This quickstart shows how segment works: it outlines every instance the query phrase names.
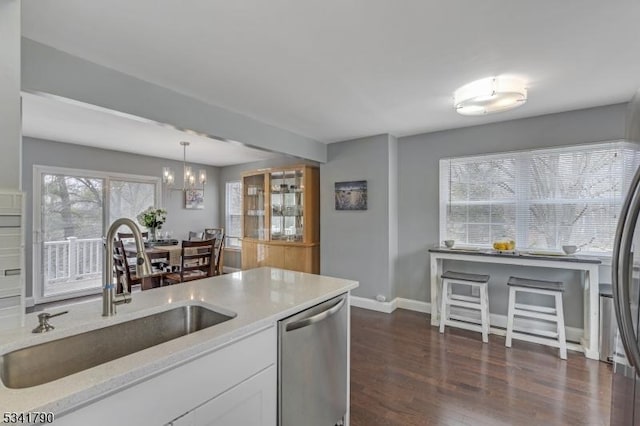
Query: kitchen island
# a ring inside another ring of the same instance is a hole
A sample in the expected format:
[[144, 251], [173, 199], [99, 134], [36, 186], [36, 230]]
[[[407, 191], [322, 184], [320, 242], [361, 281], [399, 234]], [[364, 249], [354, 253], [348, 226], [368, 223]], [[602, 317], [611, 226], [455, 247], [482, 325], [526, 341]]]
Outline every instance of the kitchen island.
[[[91, 420], [91, 424], [110, 423], [117, 418], [119, 424], [133, 424], [141, 419], [132, 416], [145, 415], [144, 424], [163, 424], [173, 421], [210, 401], [225, 401], [217, 397], [237, 388], [238, 382], [265, 373], [261, 379], [269, 390], [266, 400], [270, 410], [276, 394], [277, 321], [349, 291], [358, 286], [358, 282], [272, 268], [259, 268], [212, 278], [135, 293], [132, 303], [118, 306], [116, 316], [102, 318], [100, 300], [68, 306], [69, 313], [51, 320], [56, 329], [40, 335], [32, 334], [31, 329], [38, 323], [36, 314], [28, 314], [23, 327], [0, 332], [0, 355], [25, 347], [109, 326], [186, 305], [199, 305], [234, 317], [222, 323], [50, 382], [20, 389], [9, 389], [2, 382], [0, 389], [0, 408], [2, 412], [54, 412], [57, 424], [79, 424], [82, 419]], [[100, 413], [108, 409], [114, 415], [100, 419]], [[237, 400], [227, 398], [229, 404], [238, 404]], [[51, 309], [51, 314], [63, 309]], [[181, 424], [193, 424], [198, 422], [190, 421]], [[183, 377], [187, 382], [179, 383]], [[133, 402], [130, 397], [140, 399]]]

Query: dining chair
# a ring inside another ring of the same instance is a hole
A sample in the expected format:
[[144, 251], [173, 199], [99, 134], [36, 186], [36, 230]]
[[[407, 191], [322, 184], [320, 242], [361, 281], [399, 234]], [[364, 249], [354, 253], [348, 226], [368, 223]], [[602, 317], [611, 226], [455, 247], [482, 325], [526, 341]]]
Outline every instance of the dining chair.
[[[169, 266], [169, 259], [165, 255], [154, 253], [147, 254], [148, 255], [153, 267], [159, 269], [165, 270]], [[117, 235], [118, 240], [127, 243], [133, 242], [134, 241], [132, 233], [118, 232]], [[149, 233], [147, 232], [142, 232], [143, 239], [147, 240]]]
[[122, 254], [119, 254], [114, 248], [113, 259], [114, 269], [116, 277], [116, 293], [118, 294], [122, 293], [125, 285], [131, 290], [128, 284], [127, 279], [127, 267]]
[[224, 228], [206, 228], [205, 230], [204, 239], [206, 240], [215, 238], [216, 243], [214, 248], [215, 250], [214, 275], [221, 275], [222, 271], [221, 270], [225, 237]]
[[[117, 236], [118, 240], [123, 241], [121, 240], [133, 241], [134, 239], [133, 233], [119, 232], [118, 231]], [[147, 240], [148, 238], [149, 233], [147, 232], [141, 232], [143, 239]]]
[[[115, 256], [121, 257], [122, 264], [124, 269], [124, 276], [130, 292], [132, 291], [132, 285], [140, 285], [141, 290], [147, 290], [161, 286], [163, 282], [163, 277], [166, 273], [161, 270], [154, 269], [152, 276], [141, 278], [136, 275], [135, 270], [135, 265], [130, 265], [124, 248], [124, 243], [121, 241], [115, 241], [114, 246], [114, 265], [116, 261]], [[118, 282], [116, 293], [122, 293], [123, 289], [121, 282]]]
[[217, 240], [221, 239], [224, 234], [224, 228], [205, 228], [204, 233], [204, 239], [211, 239], [215, 238]]
[[181, 267], [179, 272], [174, 273], [170, 273], [165, 276], [165, 282], [173, 284], [195, 280], [210, 277], [214, 275], [215, 240], [206, 240], [202, 241], [182, 241]]
[[132, 286], [141, 284], [142, 280], [136, 276], [132, 271], [128, 261], [124, 247], [124, 244], [122, 240], [118, 240], [114, 242], [114, 263], [116, 271], [116, 277], [118, 278], [116, 290], [116, 294], [122, 293], [125, 285], [128, 287], [128, 291], [132, 292]]
[[189, 241], [193, 241], [204, 240], [204, 232], [201, 232], [189, 231]]

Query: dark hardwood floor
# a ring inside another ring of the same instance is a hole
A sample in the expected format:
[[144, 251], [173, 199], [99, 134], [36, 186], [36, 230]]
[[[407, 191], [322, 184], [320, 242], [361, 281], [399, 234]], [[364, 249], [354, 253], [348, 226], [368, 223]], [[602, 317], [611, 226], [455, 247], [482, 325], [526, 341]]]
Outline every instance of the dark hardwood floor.
[[569, 351], [567, 362], [560, 360], [556, 349], [515, 340], [511, 349], [504, 348], [504, 337], [491, 335], [488, 344], [483, 344], [479, 333], [450, 328], [442, 335], [428, 324], [428, 315], [399, 309], [391, 315], [352, 307], [351, 321], [351, 426], [401, 425], [608, 425], [611, 384], [611, 367], [604, 363], [588, 360], [580, 353]]

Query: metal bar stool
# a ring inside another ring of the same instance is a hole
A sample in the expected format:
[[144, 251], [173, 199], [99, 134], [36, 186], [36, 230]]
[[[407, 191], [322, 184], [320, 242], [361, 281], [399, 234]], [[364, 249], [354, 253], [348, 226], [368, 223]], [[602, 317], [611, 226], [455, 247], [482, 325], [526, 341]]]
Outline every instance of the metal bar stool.
[[[443, 280], [442, 287], [441, 310], [441, 317], [439, 329], [440, 333], [444, 333], [445, 325], [474, 331], [478, 331], [482, 333], [482, 341], [487, 344], [490, 324], [489, 317], [488, 287], [489, 275], [470, 274], [450, 271], [445, 271], [441, 277]], [[469, 296], [453, 293], [452, 288], [452, 284], [462, 285], [479, 288], [479, 297]], [[451, 307], [459, 307], [472, 310], [476, 310], [480, 312], [480, 319], [469, 316], [451, 313]]]
[[[505, 346], [511, 347], [513, 338], [521, 340], [559, 348], [560, 359], [567, 359], [567, 352], [562, 295], [565, 286], [560, 282], [538, 280], [516, 277], [511, 276], [508, 281], [509, 295], [507, 329]], [[518, 292], [525, 293], [540, 294], [554, 297], [555, 307], [551, 308], [530, 304], [516, 303], [516, 296]], [[514, 320], [515, 316], [535, 320], [539, 323], [543, 321], [555, 323], [557, 332], [521, 326], [514, 326]]]

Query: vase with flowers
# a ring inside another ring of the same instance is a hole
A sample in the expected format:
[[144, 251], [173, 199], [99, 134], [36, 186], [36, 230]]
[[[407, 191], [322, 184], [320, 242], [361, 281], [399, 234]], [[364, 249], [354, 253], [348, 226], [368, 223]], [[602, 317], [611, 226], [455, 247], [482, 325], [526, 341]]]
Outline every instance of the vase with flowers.
[[140, 213], [137, 217], [138, 223], [147, 228], [149, 232], [149, 241], [157, 241], [156, 234], [157, 230], [162, 228], [162, 225], [165, 223], [167, 215], [167, 210], [160, 208], [155, 208], [151, 206]]

